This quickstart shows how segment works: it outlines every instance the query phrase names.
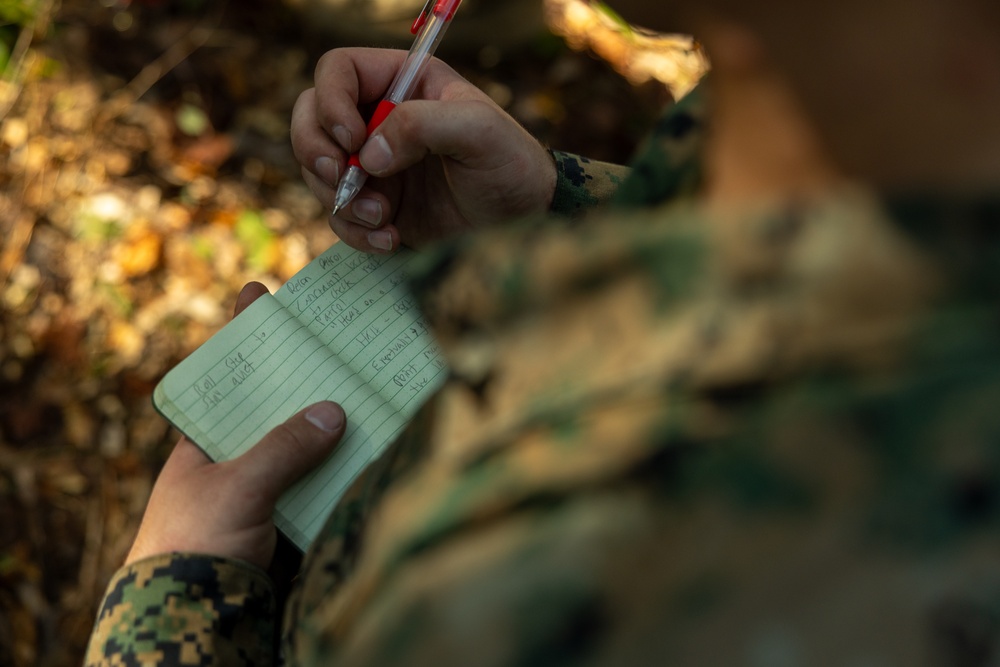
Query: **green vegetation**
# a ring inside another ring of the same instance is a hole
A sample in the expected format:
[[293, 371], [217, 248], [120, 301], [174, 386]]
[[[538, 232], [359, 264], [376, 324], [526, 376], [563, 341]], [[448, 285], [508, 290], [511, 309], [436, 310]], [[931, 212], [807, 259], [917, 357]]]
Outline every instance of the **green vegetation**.
[[16, 59], [17, 44], [25, 30], [37, 31], [36, 21], [43, 4], [42, 0], [0, 0], [0, 76], [8, 76], [12, 64], [12, 58]]
[[249, 266], [258, 271], [266, 270], [270, 263], [270, 255], [274, 247], [275, 235], [267, 226], [261, 214], [252, 210], [246, 210], [238, 219], [235, 228], [235, 234], [243, 247], [246, 254]]
[[0, 0], [0, 25], [5, 25], [26, 26], [35, 18], [40, 3], [39, 0]]
[[596, 1], [591, 3], [594, 8], [614, 22], [620, 29], [622, 34], [627, 37], [632, 37], [634, 34], [633, 26], [629, 23], [604, 2]]

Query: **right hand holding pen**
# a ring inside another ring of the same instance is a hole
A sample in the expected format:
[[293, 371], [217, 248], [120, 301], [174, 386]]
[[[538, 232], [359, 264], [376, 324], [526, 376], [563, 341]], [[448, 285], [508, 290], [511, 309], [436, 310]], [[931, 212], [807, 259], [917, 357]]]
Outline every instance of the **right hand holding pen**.
[[556, 183], [555, 166], [547, 150], [485, 94], [438, 59], [430, 62], [413, 99], [398, 106], [365, 142], [366, 121], [357, 107], [377, 102], [390, 85], [405, 56], [405, 51], [349, 48], [327, 52], [316, 67], [315, 87], [302, 93], [294, 107], [291, 132], [293, 148], [308, 186], [326, 207], [332, 209], [336, 185], [350, 154], [360, 149], [361, 162], [372, 178], [354, 201], [329, 222], [334, 232], [350, 246], [369, 252], [389, 252], [404, 244], [416, 248], [471, 228], [548, 210]]

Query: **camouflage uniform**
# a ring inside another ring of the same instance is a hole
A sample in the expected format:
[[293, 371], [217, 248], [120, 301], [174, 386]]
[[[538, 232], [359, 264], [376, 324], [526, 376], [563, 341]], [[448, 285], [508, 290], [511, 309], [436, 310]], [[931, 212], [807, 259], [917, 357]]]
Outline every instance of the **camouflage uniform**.
[[[1000, 202], [876, 198], [860, 188], [728, 219], [708, 217], [684, 196], [696, 185], [700, 103], [694, 97], [663, 120], [631, 179], [618, 188], [616, 213], [530, 222], [454, 241], [428, 256], [414, 285], [453, 368], [450, 380], [393, 447], [354, 484], [307, 555], [284, 619], [283, 658], [292, 665], [855, 665], [991, 665], [1000, 657], [1000, 312], [995, 306], [1000, 256]], [[138, 665], [140, 652], [153, 664], [188, 654], [195, 664], [268, 664], [270, 596], [262, 575], [238, 563], [192, 556], [164, 556], [125, 568], [112, 582], [86, 663]], [[610, 167], [580, 161], [578, 171], [564, 167], [560, 187], [612, 172]]]

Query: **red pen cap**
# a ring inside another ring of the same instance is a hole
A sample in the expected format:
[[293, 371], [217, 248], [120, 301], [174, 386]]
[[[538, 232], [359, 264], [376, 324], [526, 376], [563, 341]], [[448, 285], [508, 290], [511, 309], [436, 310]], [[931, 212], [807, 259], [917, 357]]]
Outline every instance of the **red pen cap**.
[[426, 15], [433, 2], [433, 7], [430, 11], [444, 20], [449, 21], [452, 19], [462, 0], [428, 0], [424, 7], [411, 27], [411, 33], [416, 35], [426, 22]]

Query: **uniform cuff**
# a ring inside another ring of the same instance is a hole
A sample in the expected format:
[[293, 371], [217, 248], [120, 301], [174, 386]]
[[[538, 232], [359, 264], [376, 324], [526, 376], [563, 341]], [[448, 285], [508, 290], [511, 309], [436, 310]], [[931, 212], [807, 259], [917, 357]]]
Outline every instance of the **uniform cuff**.
[[570, 153], [552, 150], [551, 153], [556, 164], [557, 180], [550, 212], [559, 215], [575, 217], [608, 201], [615, 193], [620, 185], [630, 172], [628, 167], [597, 161]]
[[139, 664], [224, 665], [266, 666], [274, 663], [276, 601], [271, 581], [265, 572], [246, 562], [196, 554], [163, 554], [122, 567], [112, 578], [100, 609], [85, 661], [86, 666]]

